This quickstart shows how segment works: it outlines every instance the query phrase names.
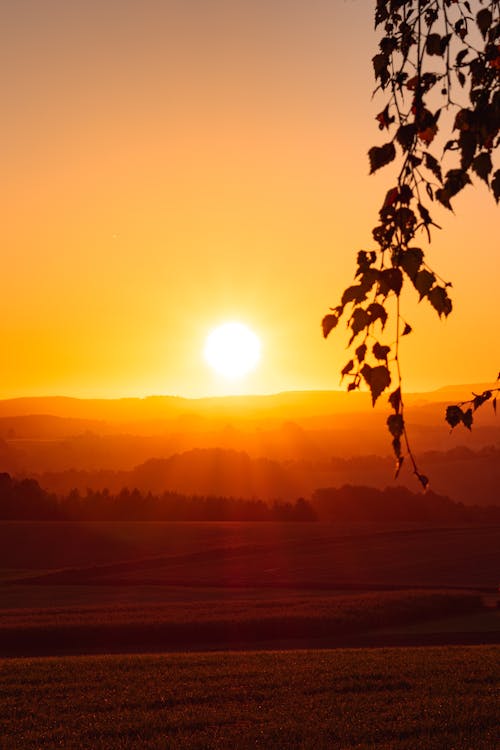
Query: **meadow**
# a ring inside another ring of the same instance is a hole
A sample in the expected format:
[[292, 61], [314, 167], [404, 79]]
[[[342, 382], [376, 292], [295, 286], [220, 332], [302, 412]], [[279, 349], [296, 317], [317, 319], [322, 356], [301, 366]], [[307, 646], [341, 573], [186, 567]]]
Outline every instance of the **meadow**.
[[313, 651], [226, 652], [186, 654], [15, 659], [5, 661], [0, 672], [3, 746], [12, 750], [67, 748], [92, 748], [96, 750], [212, 748], [322, 748], [332, 750], [413, 750], [418, 747], [427, 750], [494, 750], [500, 741], [498, 718], [498, 690], [500, 678], [500, 647], [467, 647]]
[[[135, 652], [228, 648], [261, 648], [430, 643], [496, 643], [500, 629], [499, 609], [484, 609], [484, 596], [495, 599], [496, 563], [500, 529], [494, 527], [446, 528], [367, 524], [351, 525], [276, 523], [39, 523], [7, 522], [0, 525], [0, 591], [0, 654], [7, 656]], [[404, 636], [405, 627], [444, 620], [456, 622], [448, 629], [439, 624], [433, 641], [432, 627]]]

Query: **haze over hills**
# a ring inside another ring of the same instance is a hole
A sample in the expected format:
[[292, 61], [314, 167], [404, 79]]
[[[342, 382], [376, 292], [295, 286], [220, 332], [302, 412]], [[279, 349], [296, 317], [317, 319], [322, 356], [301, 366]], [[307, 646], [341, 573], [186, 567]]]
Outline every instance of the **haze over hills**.
[[[0, 470], [19, 476], [36, 476], [45, 489], [68, 492], [73, 487], [117, 490], [122, 486], [136, 486], [143, 490], [225, 494], [242, 497], [294, 499], [321, 487], [360, 483], [382, 488], [393, 483], [394, 462], [385, 421], [388, 413], [385, 397], [372, 409], [368, 393], [314, 392], [288, 392], [264, 396], [189, 399], [170, 397], [89, 400], [59, 397], [0, 400]], [[432, 489], [467, 504], [500, 504], [500, 426], [489, 403], [478, 412], [471, 433], [460, 426], [451, 433], [443, 418], [446, 405], [468, 397], [472, 391], [481, 392], [486, 386], [455, 386], [406, 397], [407, 419], [413, 447], [419, 457], [420, 469], [430, 476]], [[403, 470], [398, 482], [416, 490], [415, 480], [410, 470]]]
[[[0, 418], [31, 415], [48, 415], [75, 419], [98, 420], [125, 423], [195, 417], [218, 419], [281, 419], [285, 418], [294, 419], [339, 414], [371, 412], [371, 399], [368, 392], [347, 393], [343, 390], [326, 391], [285, 391], [276, 394], [214, 397], [191, 399], [174, 396], [151, 396], [143, 398], [98, 399], [82, 399], [70, 397], [33, 397], [0, 400]], [[410, 393], [405, 396], [405, 402], [409, 408], [451, 403], [468, 398], [471, 392], [482, 392], [492, 384], [467, 385], [449, 386], [425, 393]], [[385, 410], [386, 401], [381, 397], [374, 411]]]

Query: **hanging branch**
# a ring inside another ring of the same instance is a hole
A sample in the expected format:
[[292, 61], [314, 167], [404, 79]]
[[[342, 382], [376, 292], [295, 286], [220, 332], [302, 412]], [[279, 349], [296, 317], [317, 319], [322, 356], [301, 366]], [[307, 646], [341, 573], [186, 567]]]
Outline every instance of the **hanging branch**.
[[[381, 146], [373, 146], [368, 153], [371, 174], [399, 159], [400, 166], [395, 183], [387, 192], [379, 212], [379, 220], [372, 232], [375, 249], [358, 251], [354, 284], [345, 289], [340, 302], [321, 321], [325, 339], [345, 314], [350, 335], [348, 346], [354, 354], [341, 371], [342, 378], [348, 378], [348, 391], [359, 389], [364, 380], [370, 391], [373, 405], [386, 390], [395, 386], [388, 399], [392, 411], [387, 420], [398, 473], [407, 454], [419, 483], [426, 489], [429, 479], [420, 472], [411, 449], [406, 427], [400, 359], [400, 342], [413, 330], [402, 314], [401, 296], [404, 288], [413, 287], [421, 300], [427, 300], [441, 318], [451, 314], [450, 282], [443, 279], [429, 264], [417, 236], [430, 243], [432, 230], [438, 227], [431, 215], [432, 204], [437, 202], [451, 211], [453, 198], [476, 176], [485, 182], [497, 203], [500, 198], [500, 169], [494, 170], [492, 157], [500, 142], [500, 0], [376, 0], [375, 28], [382, 31], [379, 49], [372, 62], [377, 85], [375, 92], [387, 96], [385, 106], [376, 116], [379, 128], [392, 136]], [[443, 111], [455, 113], [450, 135], [439, 158], [430, 149], [439, 130], [438, 124]], [[458, 417], [467, 401], [455, 407], [448, 407], [447, 421], [469, 425], [470, 416]], [[393, 316], [395, 339], [387, 341], [383, 337]], [[470, 413], [490, 397], [474, 396]], [[451, 167], [443, 174], [443, 163], [452, 159]], [[395, 299], [394, 311], [389, 303]]]

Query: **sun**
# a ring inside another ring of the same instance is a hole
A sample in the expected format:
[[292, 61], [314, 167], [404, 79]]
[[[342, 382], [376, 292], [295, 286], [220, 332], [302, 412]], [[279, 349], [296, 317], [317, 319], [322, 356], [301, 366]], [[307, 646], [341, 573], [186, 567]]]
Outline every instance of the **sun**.
[[242, 323], [234, 322], [227, 322], [212, 330], [206, 338], [204, 349], [204, 356], [207, 363], [218, 373], [229, 378], [240, 377], [255, 369], [260, 359], [261, 349], [261, 343], [259, 338], [252, 330]]

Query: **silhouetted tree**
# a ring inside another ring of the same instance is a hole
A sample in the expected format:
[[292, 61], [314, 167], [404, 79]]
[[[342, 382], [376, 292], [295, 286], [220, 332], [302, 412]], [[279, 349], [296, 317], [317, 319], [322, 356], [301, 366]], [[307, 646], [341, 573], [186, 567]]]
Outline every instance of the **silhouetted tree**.
[[[500, 141], [500, 1], [494, 0], [376, 0], [375, 26], [381, 33], [378, 52], [372, 59], [377, 91], [385, 97], [384, 106], [376, 117], [380, 130], [389, 134], [386, 142], [369, 150], [370, 174], [393, 162], [397, 162], [397, 175], [385, 194], [373, 232], [374, 249], [357, 252], [356, 283], [344, 290], [340, 303], [322, 319], [323, 333], [326, 338], [346, 314], [352, 356], [340, 373], [349, 379], [348, 391], [358, 389], [363, 381], [369, 387], [374, 405], [383, 392], [390, 388], [389, 403], [392, 411], [387, 421], [399, 473], [406, 452], [410, 459], [416, 476], [425, 489], [429, 479], [419, 471], [411, 450], [406, 427], [399, 353], [401, 339], [413, 331], [401, 308], [401, 293], [407, 286], [413, 287], [421, 300], [426, 299], [440, 316], [448, 316], [453, 309], [449, 293], [451, 285], [429, 266], [421, 240], [430, 242], [432, 229], [438, 228], [431, 214], [433, 201], [451, 210], [454, 197], [477, 177], [488, 186], [497, 204], [500, 198], [500, 169], [495, 169], [493, 158]], [[470, 430], [474, 410], [492, 399], [495, 410], [497, 386], [459, 404], [447, 408], [446, 419], [452, 428], [461, 423]], [[445, 146], [441, 155], [432, 152], [439, 130]]]

